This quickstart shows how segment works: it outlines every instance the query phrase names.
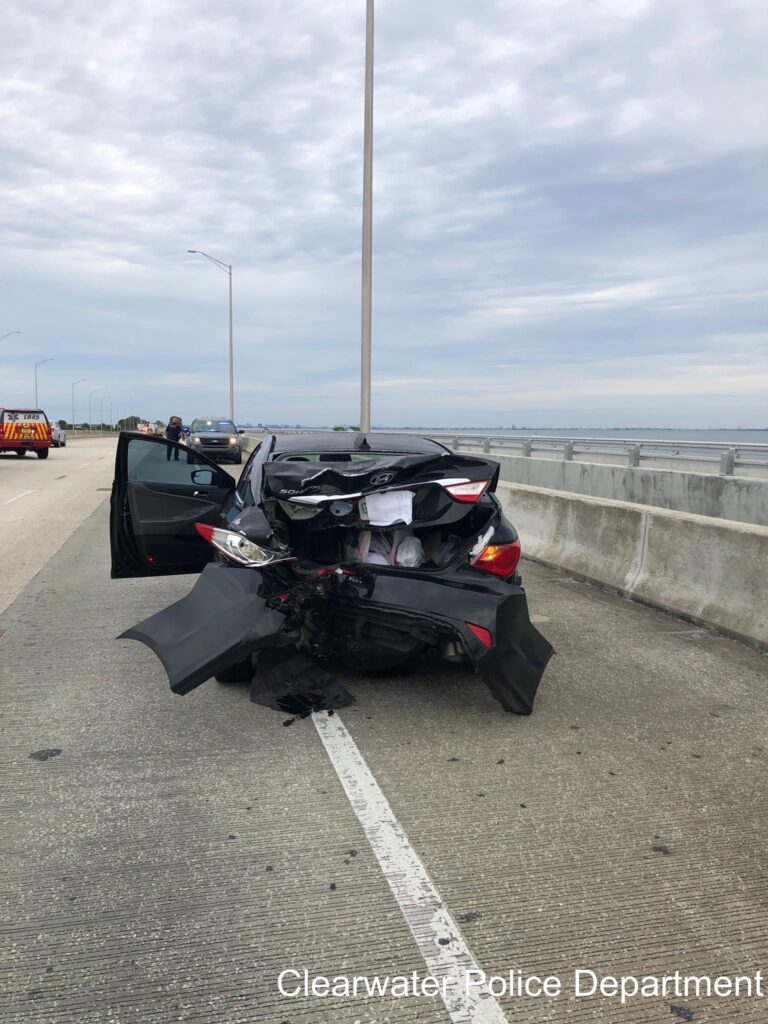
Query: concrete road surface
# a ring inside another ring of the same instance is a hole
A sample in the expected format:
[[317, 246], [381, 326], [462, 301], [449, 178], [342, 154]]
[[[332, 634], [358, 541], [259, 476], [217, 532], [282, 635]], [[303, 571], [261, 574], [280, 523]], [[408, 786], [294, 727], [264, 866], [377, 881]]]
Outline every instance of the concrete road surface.
[[[344, 676], [358, 703], [333, 718], [282, 725], [285, 717], [249, 703], [246, 689], [210, 682], [183, 699], [170, 693], [160, 664], [147, 649], [115, 635], [189, 590], [191, 577], [112, 582], [108, 580], [107, 504], [101, 504], [46, 562], [0, 618], [2, 926], [0, 1001], [3, 1022], [46, 1024], [164, 1022], [304, 1024], [474, 1021], [746, 1024], [768, 1020], [768, 1003], [756, 996], [652, 995], [621, 1000], [613, 993], [576, 997], [573, 971], [592, 970], [599, 976], [746, 975], [768, 968], [766, 816], [768, 761], [767, 659], [754, 651], [528, 563], [524, 568], [533, 612], [557, 649], [531, 718], [506, 716], [479, 680], [462, 668], [429, 663], [410, 676], [373, 680]], [[341, 998], [279, 994], [277, 978], [285, 970], [328, 976], [426, 975], [441, 956], [445, 974], [465, 951], [480, 970], [507, 978], [510, 969], [560, 979], [559, 996], [491, 996], [470, 1019], [432, 995]], [[457, 925], [442, 945], [406, 904], [411, 884], [442, 901], [435, 913]], [[68, 458], [10, 469], [15, 473], [67, 469], [94, 492], [107, 478], [77, 468]], [[56, 490], [37, 510], [56, 509]]]
[[64, 448], [50, 449], [48, 459], [40, 460], [31, 452], [22, 458], [4, 452], [0, 456], [0, 611], [7, 607], [14, 596], [46, 563], [82, 522], [104, 499], [104, 490], [110, 487], [114, 462], [115, 438], [72, 440]]

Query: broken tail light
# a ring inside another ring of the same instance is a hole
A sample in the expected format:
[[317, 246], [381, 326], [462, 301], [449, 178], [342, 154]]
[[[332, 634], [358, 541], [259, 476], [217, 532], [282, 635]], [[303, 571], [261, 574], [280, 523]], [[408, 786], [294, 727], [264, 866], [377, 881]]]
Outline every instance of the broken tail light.
[[455, 500], [463, 502], [472, 503], [478, 501], [490, 483], [490, 480], [467, 482], [444, 484], [444, 488]]
[[521, 556], [521, 546], [519, 538], [511, 542], [499, 544], [488, 544], [476, 558], [471, 563], [473, 568], [499, 576], [506, 579], [515, 572]]
[[275, 553], [269, 551], [249, 540], [241, 534], [227, 529], [218, 528], [202, 523], [196, 523], [195, 527], [199, 535], [231, 561], [241, 565], [256, 567], [275, 561], [277, 557]]

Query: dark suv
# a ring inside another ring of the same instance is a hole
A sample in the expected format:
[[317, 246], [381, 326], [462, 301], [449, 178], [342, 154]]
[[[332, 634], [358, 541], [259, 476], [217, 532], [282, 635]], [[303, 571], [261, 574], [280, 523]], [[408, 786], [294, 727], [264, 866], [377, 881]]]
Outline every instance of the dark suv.
[[189, 447], [198, 452], [220, 461], [230, 461], [237, 465], [242, 463], [242, 449], [241, 436], [243, 431], [237, 429], [235, 425], [230, 419], [219, 417], [201, 417], [193, 420], [190, 430]]

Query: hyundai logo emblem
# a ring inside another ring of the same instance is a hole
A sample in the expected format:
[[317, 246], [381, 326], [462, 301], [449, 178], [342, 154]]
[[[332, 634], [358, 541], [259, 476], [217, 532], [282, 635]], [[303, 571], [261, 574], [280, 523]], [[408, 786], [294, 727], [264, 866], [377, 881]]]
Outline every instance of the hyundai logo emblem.
[[392, 472], [384, 472], [373, 475], [370, 479], [371, 486], [382, 486], [388, 484], [394, 479], [396, 474]]

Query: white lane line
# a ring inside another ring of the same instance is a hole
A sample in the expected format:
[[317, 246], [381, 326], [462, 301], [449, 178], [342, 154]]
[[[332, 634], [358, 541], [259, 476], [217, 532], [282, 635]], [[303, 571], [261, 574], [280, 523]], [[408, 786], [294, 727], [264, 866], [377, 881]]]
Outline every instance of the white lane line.
[[88, 462], [78, 467], [80, 469], [86, 468], [86, 467], [90, 465], [90, 463]]
[[3, 502], [4, 506], [10, 504], [29, 494], [34, 493], [34, 489], [30, 489], [23, 492]]
[[[431, 975], [440, 980], [440, 992], [451, 1019], [456, 1024], [507, 1024], [507, 1020], [499, 1004], [486, 987], [475, 986], [474, 981], [480, 978], [480, 969], [418, 855], [413, 848], [355, 743], [337, 713], [318, 712], [311, 716], [322, 742], [410, 929]], [[465, 991], [467, 971], [474, 971], [470, 992]]]

